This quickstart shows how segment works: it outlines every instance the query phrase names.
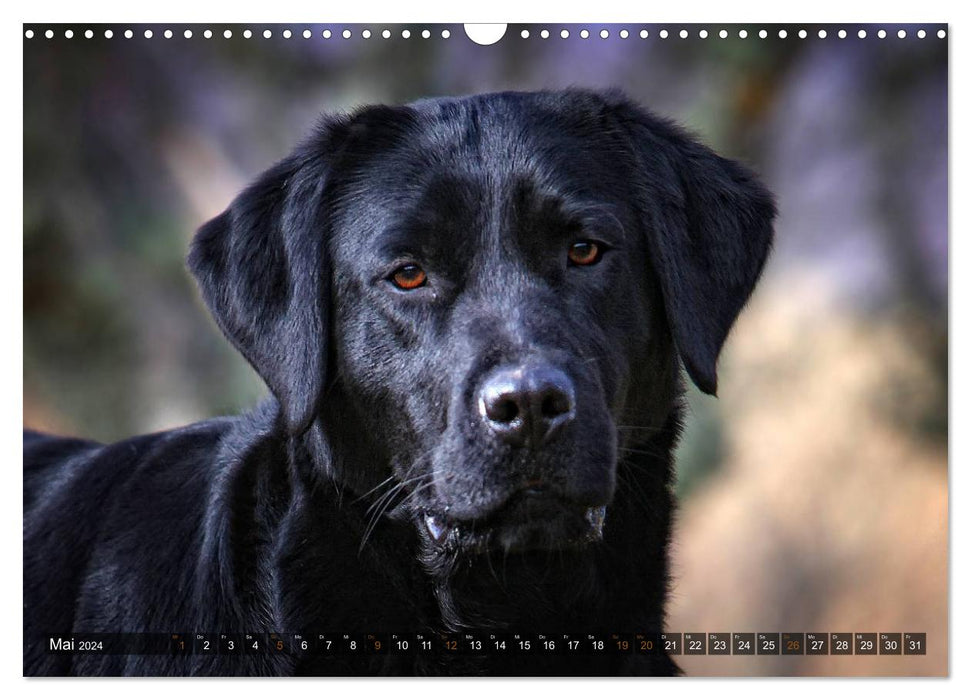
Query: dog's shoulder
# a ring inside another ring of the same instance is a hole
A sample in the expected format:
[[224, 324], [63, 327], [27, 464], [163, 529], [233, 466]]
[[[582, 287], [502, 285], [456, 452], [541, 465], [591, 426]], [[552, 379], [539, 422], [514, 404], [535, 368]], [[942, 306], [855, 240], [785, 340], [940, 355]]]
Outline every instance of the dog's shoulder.
[[[201, 629], [206, 606], [193, 603], [206, 599], [211, 607], [216, 601], [212, 592], [227, 588], [226, 547], [239, 547], [249, 535], [238, 530], [239, 523], [249, 523], [248, 510], [254, 508], [253, 497], [266, 487], [262, 475], [272, 468], [285, 474], [285, 455], [272, 408], [262, 407], [244, 416], [210, 420], [169, 431], [139, 436], [108, 445], [24, 432], [25, 503], [24, 542], [25, 605], [33, 611], [32, 631], [171, 631], [178, 622], [190, 629]], [[48, 579], [51, 569], [60, 572], [56, 580]], [[209, 593], [200, 597], [200, 585]]]

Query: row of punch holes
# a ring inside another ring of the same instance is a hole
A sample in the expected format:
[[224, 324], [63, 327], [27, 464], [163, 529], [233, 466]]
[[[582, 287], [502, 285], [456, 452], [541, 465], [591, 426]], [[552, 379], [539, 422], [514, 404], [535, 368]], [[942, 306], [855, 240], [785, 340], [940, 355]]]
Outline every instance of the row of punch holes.
[[[723, 29], [709, 31], [705, 29], [690, 31], [686, 29], [676, 30], [660, 29], [656, 34], [659, 39], [678, 38], [682, 39], [695, 38], [703, 39], [714, 38], [725, 39], [736, 36], [741, 39], [752, 37], [767, 39], [770, 35], [770, 30], [763, 29], [750, 33], [745, 29], [734, 31]], [[355, 32], [350, 29], [336, 31], [325, 29], [318, 34], [323, 40], [340, 37], [346, 40], [358, 36], [364, 40], [379, 36], [384, 39], [390, 39], [397, 34], [388, 29], [374, 32], [368, 28]], [[533, 32], [528, 29], [522, 29], [519, 34], [520, 38], [527, 39], [534, 36], [544, 39], [559, 36], [562, 40], [572, 37], [571, 30], [563, 28], [558, 32], [544, 29]], [[279, 31], [279, 36], [285, 39], [300, 37], [311, 40], [316, 34], [310, 29], [298, 30], [284, 29]], [[591, 31], [584, 27], [575, 33], [581, 40], [597, 36], [606, 40], [611, 37], [611, 30], [603, 29]], [[272, 29], [256, 30], [244, 29], [237, 34], [245, 39], [261, 36], [265, 39], [272, 39], [276, 34]], [[646, 29], [637, 30], [619, 29], [615, 34], [623, 40], [637, 35], [642, 39], [649, 39], [652, 33]], [[805, 39], [811, 35], [805, 28], [791, 33], [786, 28], [771, 32], [782, 40], [792, 36]], [[225, 39], [230, 39], [237, 35], [232, 29], [226, 29], [221, 32], [205, 29], [198, 34], [207, 40], [221, 35]], [[24, 35], [28, 40], [40, 35], [51, 40], [57, 33], [51, 29], [36, 32], [32, 29], [26, 29]], [[832, 30], [832, 34], [841, 40], [851, 36], [854, 32], [844, 29]], [[874, 36], [883, 40], [894, 33], [882, 28], [872, 32]], [[118, 30], [118, 35], [130, 40], [137, 35], [132, 29]], [[92, 39], [95, 35], [94, 29], [78, 30], [77, 36]], [[170, 29], [159, 31], [161, 38], [170, 39], [177, 34]], [[825, 29], [820, 29], [814, 33], [818, 39], [826, 39], [831, 33]], [[432, 38], [432, 31], [427, 28], [415, 33], [424, 39]], [[409, 39], [414, 35], [410, 29], [402, 29], [398, 35], [403, 39]], [[861, 40], [871, 35], [866, 29], [859, 29], [854, 34]], [[478, 40], [473, 32], [469, 32], [470, 38], [480, 44], [489, 44], [499, 40]], [[919, 29], [912, 34], [919, 39], [927, 38], [928, 32], [924, 29]], [[146, 39], [156, 38], [153, 30], [147, 29], [139, 33]], [[895, 32], [898, 39], [905, 39], [910, 35], [906, 29], [900, 29]], [[65, 29], [62, 34], [65, 39], [75, 38], [76, 34], [73, 29]], [[195, 34], [190, 28], [180, 32], [184, 38], [191, 39]], [[439, 36], [443, 39], [448, 39], [452, 36], [450, 29], [442, 29]], [[115, 37], [115, 30], [107, 29], [102, 34], [107, 40]], [[946, 30], [939, 29], [935, 35], [941, 40], [947, 36]]]

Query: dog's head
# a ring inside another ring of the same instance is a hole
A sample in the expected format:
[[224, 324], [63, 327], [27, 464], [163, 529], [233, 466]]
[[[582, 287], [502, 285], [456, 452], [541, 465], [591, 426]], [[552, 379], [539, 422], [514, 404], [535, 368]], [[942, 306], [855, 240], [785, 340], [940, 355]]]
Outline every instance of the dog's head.
[[431, 547], [531, 549], [582, 545], [597, 538], [615, 489], [618, 451], [626, 424], [658, 428], [672, 411], [680, 391], [679, 360], [702, 391], [716, 392], [716, 360], [728, 332], [758, 279], [770, 246], [775, 209], [771, 197], [747, 170], [695, 142], [675, 126], [640, 109], [620, 94], [567, 91], [432, 100], [401, 107], [372, 107], [324, 121], [312, 138], [242, 193], [224, 213], [204, 226], [195, 239], [189, 264], [220, 327], [265, 380], [279, 401], [288, 431], [298, 435], [319, 419], [346, 451], [367, 455], [342, 481], [364, 490], [387, 479], [380, 493], [409, 515]]

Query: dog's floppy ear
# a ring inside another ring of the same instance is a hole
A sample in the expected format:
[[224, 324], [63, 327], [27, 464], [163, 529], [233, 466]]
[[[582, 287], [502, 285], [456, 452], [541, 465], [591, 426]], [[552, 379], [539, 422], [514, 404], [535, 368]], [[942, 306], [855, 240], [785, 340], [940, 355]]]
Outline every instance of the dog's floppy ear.
[[717, 392], [716, 360], [732, 325], [752, 292], [771, 247], [776, 210], [772, 196], [748, 169], [711, 151], [670, 122], [655, 117], [621, 95], [614, 94], [607, 97], [630, 138], [640, 170], [636, 186], [649, 237], [649, 248], [664, 299], [664, 306], [677, 348], [689, 376], [701, 390], [711, 395]]
[[238, 196], [224, 212], [201, 227], [195, 237], [187, 260], [205, 301], [222, 331], [257, 371], [280, 402], [287, 428], [293, 435], [304, 431], [313, 419], [323, 392], [327, 362], [329, 283], [321, 205], [328, 174], [324, 142], [326, 134], [323, 126], [321, 132], [284, 160], [268, 170]]

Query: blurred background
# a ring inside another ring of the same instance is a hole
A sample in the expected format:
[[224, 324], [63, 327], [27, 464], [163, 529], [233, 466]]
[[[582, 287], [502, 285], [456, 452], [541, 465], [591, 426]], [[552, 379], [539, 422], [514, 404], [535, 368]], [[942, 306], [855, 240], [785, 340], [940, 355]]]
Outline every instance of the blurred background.
[[24, 421], [30, 427], [108, 441], [247, 409], [266, 390], [209, 319], [183, 263], [193, 230], [225, 207], [240, 188], [293, 147], [321, 113], [373, 102], [404, 102], [428, 96], [574, 85], [621, 87], [649, 108], [682, 122], [722, 154], [751, 163], [779, 199], [778, 241], [762, 282], [722, 353], [718, 400], [690, 391], [690, 422], [678, 457], [681, 506], [673, 549], [674, 574], [668, 629], [683, 632], [927, 632], [927, 656], [679, 657], [687, 674], [939, 675], [947, 673], [948, 519], [947, 478], [948, 101], [947, 41], [936, 37], [940, 27], [890, 26], [882, 39], [876, 26], [804, 26], [809, 36], [778, 38], [779, 26], [714, 26], [665, 27], [648, 25], [510, 26], [500, 43], [483, 48], [468, 39], [461, 26], [137, 26], [131, 39], [120, 26], [69, 27], [40, 27], [24, 45]]

